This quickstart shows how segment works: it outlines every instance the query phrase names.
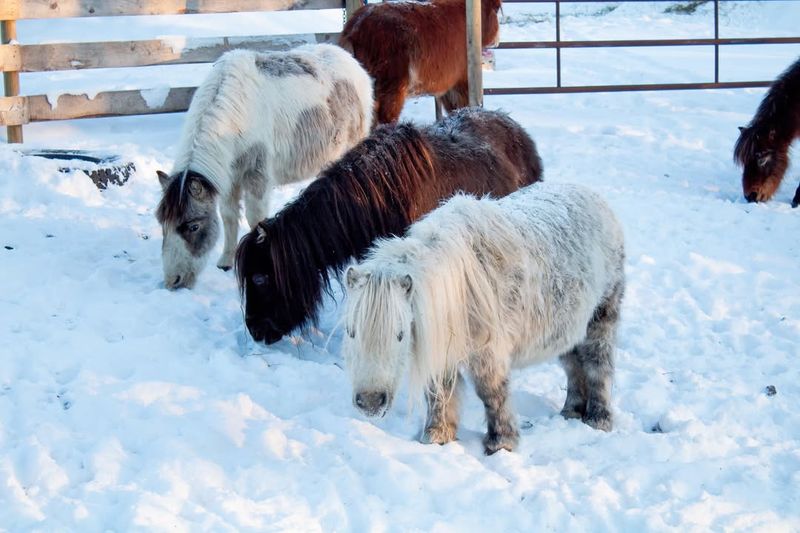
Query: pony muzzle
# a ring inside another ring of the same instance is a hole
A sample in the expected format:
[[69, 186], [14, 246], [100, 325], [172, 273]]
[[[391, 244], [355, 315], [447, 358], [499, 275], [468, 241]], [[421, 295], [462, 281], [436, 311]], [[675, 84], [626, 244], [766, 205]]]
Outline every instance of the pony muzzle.
[[248, 330], [253, 339], [257, 342], [263, 342], [268, 345], [277, 342], [283, 338], [283, 332], [269, 319], [264, 319], [256, 320], [246, 316], [245, 321]]
[[385, 391], [376, 391], [372, 392], [359, 392], [354, 395], [353, 400], [353, 404], [364, 414], [369, 417], [384, 417], [390, 406], [392, 399], [391, 395]]

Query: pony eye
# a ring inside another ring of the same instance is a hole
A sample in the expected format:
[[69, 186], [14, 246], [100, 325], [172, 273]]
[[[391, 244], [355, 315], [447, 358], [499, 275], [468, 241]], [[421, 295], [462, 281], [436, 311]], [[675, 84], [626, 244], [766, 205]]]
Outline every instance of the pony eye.
[[195, 223], [196, 224], [191, 224], [188, 229], [189, 229], [190, 232], [195, 232], [199, 230], [199, 224]]
[[397, 336], [397, 338], [398, 342], [402, 341], [404, 337], [404, 332], [402, 331], [400, 331]]
[[265, 284], [266, 282], [266, 276], [263, 274], [259, 273], [252, 275], [252, 282], [257, 286], [261, 286]]
[[350, 338], [354, 338], [355, 336], [355, 331], [352, 329], [348, 327], [347, 326], [346, 331], [347, 333]]

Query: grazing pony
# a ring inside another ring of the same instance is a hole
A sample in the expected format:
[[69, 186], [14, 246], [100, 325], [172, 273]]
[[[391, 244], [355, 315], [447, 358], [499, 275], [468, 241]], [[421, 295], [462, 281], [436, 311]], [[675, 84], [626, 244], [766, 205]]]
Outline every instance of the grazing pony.
[[527, 187], [500, 200], [458, 195], [409, 228], [405, 237], [379, 241], [360, 265], [348, 267], [345, 273], [347, 297], [343, 320], [347, 330], [341, 346], [354, 389], [353, 402], [367, 416], [384, 416], [408, 366], [412, 394], [425, 390], [429, 410], [422, 441], [442, 444], [455, 439], [458, 421], [460, 366], [471, 374], [486, 413], [488, 430], [483, 442], [487, 455], [502, 449], [512, 450], [518, 441], [517, 425], [509, 404], [509, 369], [559, 356], [568, 375], [567, 395], [562, 416], [581, 419], [592, 427], [608, 431], [612, 428], [610, 405], [615, 337], [624, 287], [624, 247], [621, 227], [605, 201], [587, 189], [574, 185], [542, 183]]
[[237, 250], [236, 267], [247, 326], [254, 340], [272, 343], [296, 328], [314, 322], [325, 291], [330, 291], [331, 269], [338, 273], [352, 257], [360, 257], [376, 238], [402, 234], [410, 224], [458, 191], [503, 196], [541, 178], [542, 165], [533, 141], [521, 126], [502, 113], [467, 107], [432, 125], [419, 128], [411, 124], [381, 126], [340, 160], [329, 167], [294, 200], [275, 216], [260, 223], [242, 239]]
[[219, 235], [217, 203], [221, 211], [224, 233], [224, 247], [217, 266], [227, 271], [233, 264], [239, 224], [240, 197], [244, 197], [247, 220], [251, 227], [266, 216], [271, 190], [274, 186], [313, 177], [324, 166], [339, 157], [370, 131], [372, 118], [372, 82], [368, 75], [350, 54], [333, 45], [305, 45], [286, 52], [259, 53], [236, 49], [221, 56], [195, 94], [190, 104], [172, 174], [157, 172], [164, 193], [156, 211], [164, 236], [162, 251], [165, 286], [170, 289], [192, 287]]
[[[740, 134], [734, 149], [734, 159], [743, 169], [742, 183], [743, 193], [748, 202], [760, 202], [769, 200], [780, 185], [789, 164], [788, 151], [794, 139], [800, 137], [800, 58], [774, 81], [758, 108], [756, 114], [747, 127], [740, 127]], [[800, 206], [800, 185], [792, 201], [792, 207]]]
[[[390, 2], [366, 5], [358, 10], [345, 24], [339, 42], [341, 46], [352, 52], [375, 80], [376, 118], [378, 123], [391, 123], [398, 119], [407, 96], [430, 95], [441, 96], [442, 104], [448, 112], [468, 105], [466, 34], [466, 9], [464, 0], [432, 0], [423, 2]], [[483, 0], [482, 5], [482, 46], [497, 45], [499, 26], [497, 13], [501, 5], [500, 0]]]

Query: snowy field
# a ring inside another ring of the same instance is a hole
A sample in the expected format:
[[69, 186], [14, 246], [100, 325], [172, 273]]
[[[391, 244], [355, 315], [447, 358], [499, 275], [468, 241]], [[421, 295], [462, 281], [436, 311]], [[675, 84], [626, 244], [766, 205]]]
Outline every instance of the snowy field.
[[[355, 411], [339, 352], [338, 301], [328, 301], [319, 329], [266, 347], [252, 343], [246, 335], [233, 276], [208, 266], [194, 291], [166, 292], [161, 279], [161, 232], [153, 214], [160, 192], [155, 169], [170, 170], [183, 115], [36, 124], [24, 128], [28, 147], [103, 149], [134, 162], [137, 170], [126, 185], [99, 192], [83, 172], [61, 173], [57, 162], [21, 156], [10, 147], [0, 146], [0, 455], [0, 531], [728, 531], [800, 532], [800, 275], [800, 210], [788, 206], [800, 176], [796, 162], [772, 203], [745, 204], [731, 153], [738, 129], [753, 116], [763, 89], [486, 98], [487, 107], [504, 109], [527, 128], [538, 144], [547, 180], [579, 182], [599, 190], [615, 208], [626, 230], [628, 286], [620, 332], [613, 403], [616, 426], [608, 435], [559, 416], [567, 380], [556, 362], [514, 372], [511, 387], [522, 433], [518, 451], [482, 455], [483, 408], [471, 388], [465, 396], [458, 441], [441, 447], [417, 442], [424, 412], [402, 396], [384, 420], [365, 420]], [[339, 31], [342, 12], [20, 22], [21, 42], [151, 37]], [[565, 84], [704, 80], [713, 72], [709, 47], [662, 50], [565, 51]], [[664, 14], [665, 4], [564, 6], [564, 39], [708, 36], [711, 10], [703, 6], [693, 15]], [[208, 67], [198, 66], [25, 75], [21, 83], [25, 95], [199, 83]], [[724, 3], [722, 36], [797, 35], [800, 2]], [[771, 79], [800, 54], [799, 46], [725, 49], [721, 79]], [[554, 79], [552, 52], [501, 52], [485, 86], [548, 84]], [[552, 5], [506, 6], [503, 40], [552, 38]], [[420, 122], [432, 121], [432, 100], [409, 101], [404, 116]], [[278, 190], [273, 211], [303, 188], [299, 185]]]

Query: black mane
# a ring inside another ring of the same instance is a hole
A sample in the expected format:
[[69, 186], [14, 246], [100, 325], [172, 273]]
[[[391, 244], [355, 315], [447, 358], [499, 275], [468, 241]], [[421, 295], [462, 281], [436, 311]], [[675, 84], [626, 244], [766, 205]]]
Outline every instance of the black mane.
[[[376, 238], [402, 234], [410, 224], [457, 191], [502, 196], [541, 178], [541, 163], [533, 142], [520, 126], [501, 113], [481, 110], [463, 110], [452, 115], [435, 127], [418, 128], [410, 124], [381, 126], [337, 162], [329, 167], [297, 197], [272, 218], [263, 221], [240, 241], [235, 264], [247, 325], [254, 338], [273, 342], [296, 328], [316, 321], [324, 292], [331, 293], [331, 270], [337, 275], [353, 258], [360, 259]], [[470, 149], [464, 149], [465, 137], [471, 137]]]
[[376, 237], [401, 233], [410, 224], [409, 209], [420, 189], [417, 182], [433, 176], [433, 168], [425, 139], [413, 125], [403, 124], [396, 126], [382, 126], [333, 165], [274, 217], [258, 223], [264, 235], [263, 244], [257, 244], [259, 232], [255, 230], [244, 236], [237, 249], [236, 270], [242, 297], [246, 299], [247, 265], [272, 263], [271, 281], [276, 289], [276, 296], [290, 309], [288, 314], [314, 322], [322, 290], [330, 292], [330, 269], [339, 272], [352, 257], [360, 257]]
[[[747, 127], [743, 128], [734, 148], [734, 161], [742, 166], [757, 157], [757, 152], [762, 149], [764, 145], [770, 145], [777, 141], [791, 140], [797, 133], [800, 128], [800, 96], [800, 58], [783, 72], [772, 84], [759, 106], [755, 115]], [[768, 140], [771, 135], [773, 140]]]

